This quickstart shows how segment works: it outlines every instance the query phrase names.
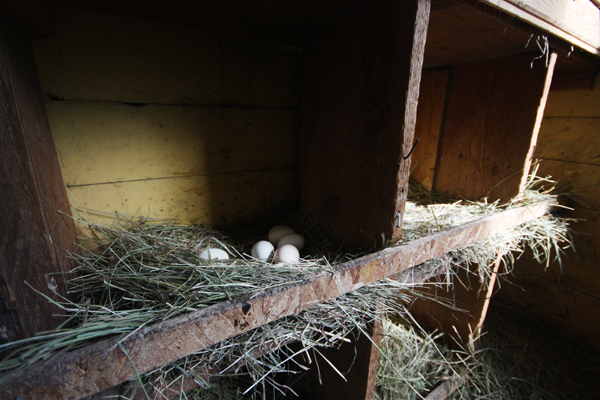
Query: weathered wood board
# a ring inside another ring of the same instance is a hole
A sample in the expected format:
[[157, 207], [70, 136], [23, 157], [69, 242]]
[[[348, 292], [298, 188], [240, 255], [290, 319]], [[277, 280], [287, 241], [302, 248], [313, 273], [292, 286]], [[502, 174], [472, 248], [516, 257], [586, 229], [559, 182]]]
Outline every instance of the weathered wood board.
[[545, 118], [543, 122], [541, 135], [543, 140], [539, 141], [537, 146], [535, 156], [543, 160], [549, 160], [565, 162], [595, 164], [600, 166], [600, 154], [597, 147], [592, 145], [600, 135], [600, 119], [596, 118], [582, 117], [578, 118], [558, 117]]
[[452, 66], [444, 119], [433, 188], [442, 192], [447, 192], [461, 198], [476, 200], [486, 197], [493, 201], [497, 199], [507, 201], [516, 196], [523, 187], [535, 146], [556, 59], [553, 55], [547, 68], [542, 60], [535, 61], [532, 53]]
[[575, 1], [567, 0], [479, 0], [503, 11], [564, 40], [594, 54], [600, 54], [600, 11], [597, 6], [588, 0], [579, 0]]
[[564, 91], [552, 92], [548, 100], [545, 115], [547, 117], [570, 117], [574, 118], [579, 117], [600, 117], [600, 107], [597, 106], [600, 104], [600, 80], [596, 78], [592, 90], [586, 90]]
[[75, 102], [63, 102], [53, 101], [47, 103], [48, 114], [61, 164], [65, 181], [68, 186], [88, 185], [141, 180], [259, 170], [290, 167], [298, 164], [298, 141], [297, 110], [290, 110], [150, 105], [134, 107], [119, 103]]
[[457, 248], [467, 245], [546, 214], [550, 208], [546, 203], [513, 209], [443, 232], [414, 241], [402, 246], [394, 247], [336, 266], [333, 273], [325, 272], [308, 276], [301, 282], [266, 290], [254, 298], [240, 298], [203, 309], [141, 329], [123, 341], [122, 345], [128, 356], [121, 350], [116, 339], [109, 339], [73, 352], [60, 354], [47, 362], [36, 364], [8, 377], [0, 394], [0, 399], [11, 399], [22, 394], [28, 399], [79, 398], [114, 386], [135, 376], [132, 361], [140, 374], [144, 373], [240, 333], [286, 316], [297, 313], [304, 309], [357, 289], [372, 282], [397, 274], [406, 269]]
[[590, 346], [600, 351], [600, 320], [595, 317], [600, 306], [600, 298], [596, 295], [592, 295], [584, 293], [575, 288], [557, 284], [555, 280], [542, 276], [534, 275], [516, 266], [515, 275], [509, 277], [509, 282], [501, 282], [501, 288], [494, 296], [494, 302], [513, 305], [553, 324], [557, 330], [572, 338], [584, 346]]
[[286, 200], [295, 201], [290, 195], [297, 191], [298, 171], [290, 168], [258, 171], [238, 172], [209, 175], [195, 175], [182, 177], [147, 179], [117, 183], [86, 185], [69, 188], [71, 204], [77, 209], [86, 208], [85, 212], [96, 224], [114, 220], [114, 212], [126, 217], [174, 220], [183, 223], [225, 224], [257, 214], [266, 209], [280, 205]]
[[411, 173], [410, 177], [427, 189], [431, 191], [434, 178], [438, 152], [438, 147], [441, 131], [449, 73], [448, 69], [438, 70], [424, 71], [422, 77], [420, 89], [416, 124], [414, 138], [414, 142], [419, 141], [414, 150], [411, 159]]
[[0, 344], [34, 335], [36, 332], [56, 328], [64, 320], [51, 317], [58, 309], [50, 306], [42, 297], [26, 286], [25, 281], [38, 290], [50, 296], [52, 286], [64, 295], [66, 291], [65, 275], [58, 275], [53, 278], [45, 275], [54, 272], [67, 272], [71, 267], [66, 253], [74, 247], [75, 233], [72, 221], [68, 218], [69, 208], [39, 85], [29, 39], [21, 27], [12, 20], [0, 8], [0, 115], [0, 331]]
[[54, 37], [35, 39], [34, 49], [43, 91], [48, 98], [59, 98], [65, 100], [100, 101], [152, 104], [220, 105], [276, 108], [298, 106], [298, 84], [297, 75], [298, 53], [244, 36], [151, 20], [59, 7], [54, 13], [56, 31]]
[[401, 235], [401, 219], [406, 199], [410, 160], [405, 158], [412, 147], [419, 87], [430, 6], [429, 0], [421, 0], [413, 2], [392, 1], [331, 27], [317, 37], [303, 51], [303, 83], [301, 127], [302, 149], [301, 167], [302, 207], [304, 212], [324, 222], [350, 242], [369, 248]]
[[[566, 193], [570, 199], [568, 204], [574, 207], [595, 210], [600, 210], [600, 197], [598, 197], [598, 189], [600, 186], [600, 165], [583, 162], [568, 162], [542, 159], [540, 163], [539, 172], [540, 176], [550, 176], [556, 181], [556, 185], [562, 193]], [[592, 234], [594, 232], [587, 232]]]
[[247, 37], [168, 23], [59, 7], [54, 14], [57, 23], [56, 36], [36, 39], [34, 46], [51, 126], [65, 181], [70, 190], [72, 203], [97, 211], [97, 223], [102, 221], [101, 213], [114, 213], [177, 220], [182, 223], [224, 223], [248, 216], [289, 199], [297, 203], [299, 181], [298, 70], [299, 56], [297, 52]]

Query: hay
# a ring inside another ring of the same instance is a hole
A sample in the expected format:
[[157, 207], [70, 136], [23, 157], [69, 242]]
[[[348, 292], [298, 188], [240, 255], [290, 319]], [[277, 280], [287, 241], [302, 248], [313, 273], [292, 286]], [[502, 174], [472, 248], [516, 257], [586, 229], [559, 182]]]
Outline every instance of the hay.
[[450, 348], [442, 342], [436, 342], [436, 337], [410, 325], [399, 325], [388, 320], [384, 322], [384, 339], [381, 345], [382, 354], [377, 379], [376, 400], [399, 399], [422, 399], [442, 382], [462, 377], [461, 384], [449, 398], [454, 400], [489, 399], [542, 400], [561, 399], [597, 399], [600, 386], [597, 380], [600, 355], [561, 335], [557, 329], [515, 309], [496, 306], [488, 316], [485, 327], [485, 332], [479, 339], [477, 353], [471, 353]]
[[[76, 265], [69, 286], [73, 301], [54, 302], [68, 319], [60, 329], [0, 347], [0, 351], [15, 350], [0, 365], [0, 371], [12, 371], [51, 357], [58, 352], [73, 350], [110, 336], [119, 335], [123, 338], [144, 326], [240, 296], [257, 294], [267, 289], [299, 280], [305, 274], [332, 269], [332, 265], [363, 255], [325, 230], [317, 223], [303, 216], [270, 212], [268, 217], [262, 216], [263, 225], [254, 221], [226, 232], [201, 226], [189, 226], [115, 217], [115, 223], [110, 226], [88, 223], [93, 235], [82, 242], [80, 252], [72, 255]], [[217, 344], [139, 378], [156, 388], [157, 398], [180, 385], [183, 376], [193, 378], [205, 391], [216, 385], [231, 395], [240, 396], [240, 390], [227, 391], [223, 382], [216, 384], [207, 380], [209, 370], [202, 374], [202, 366], [219, 365], [219, 375], [233, 379], [250, 378], [243, 393], [259, 398], [268, 391], [283, 394], [294, 390], [274, 382], [273, 375], [289, 371], [290, 348], [286, 344], [293, 342], [303, 345], [294, 354], [308, 354], [322, 347], [336, 347], [348, 340], [352, 332], [364, 331], [369, 323], [385, 314], [391, 314], [410, 319], [402, 305], [418, 294], [409, 290], [411, 286], [389, 278], [332, 301], [315, 306], [297, 315], [278, 320]], [[458, 250], [424, 264], [422, 268], [444, 265], [451, 279], [453, 269], [478, 264], [481, 282], [486, 282], [490, 274], [489, 267], [499, 253], [506, 254], [505, 263], [509, 270], [515, 253], [520, 253], [527, 244], [541, 261], [549, 262], [552, 252], [558, 255], [567, 237], [566, 224], [557, 218], [545, 217], [466, 248]], [[464, 201], [438, 205], [431, 202], [432, 193], [427, 198], [419, 188], [417, 202], [407, 204], [403, 228], [404, 242], [472, 221], [505, 209], [552, 198], [549, 191], [532, 188], [544, 180], [532, 178], [529, 190], [508, 205], [468, 202]], [[269, 225], [288, 223], [307, 238], [307, 254], [298, 265], [273, 265], [249, 258], [251, 244], [265, 236]], [[210, 245], [229, 251], [231, 258], [228, 262], [210, 262], [199, 259], [199, 253]]]

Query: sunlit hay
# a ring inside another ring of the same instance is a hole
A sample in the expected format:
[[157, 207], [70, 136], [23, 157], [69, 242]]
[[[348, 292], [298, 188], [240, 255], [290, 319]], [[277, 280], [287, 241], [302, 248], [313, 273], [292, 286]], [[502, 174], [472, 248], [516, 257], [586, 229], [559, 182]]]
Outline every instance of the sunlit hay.
[[[508, 203], [501, 205], [498, 201], [490, 203], [485, 199], [479, 202], [463, 200], [449, 202], [447, 197], [425, 189], [413, 182], [410, 187], [403, 223], [403, 237], [400, 245], [423, 237], [459, 226], [508, 209], [547, 202], [552, 207], [559, 208], [553, 182], [549, 177], [543, 178], [537, 176], [538, 164], [534, 164], [533, 171], [528, 180], [525, 190]], [[531, 249], [534, 258], [546, 267], [553, 261], [560, 261], [560, 256], [571, 244], [568, 221], [555, 215], [550, 214], [522, 224], [514, 228], [497, 234], [469, 246], [450, 252], [439, 258], [438, 262], [457, 267], [468, 268], [474, 266], [484, 287], [490, 279], [493, 265], [499, 255], [503, 255], [503, 268], [499, 273], [504, 274], [511, 272], [514, 261], [528, 248]], [[444, 203], [435, 203], [440, 200], [447, 201]]]

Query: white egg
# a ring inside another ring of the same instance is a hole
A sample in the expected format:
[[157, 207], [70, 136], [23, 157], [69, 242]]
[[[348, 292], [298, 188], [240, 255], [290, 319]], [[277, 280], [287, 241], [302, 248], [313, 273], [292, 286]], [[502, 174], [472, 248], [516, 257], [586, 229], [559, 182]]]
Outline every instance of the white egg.
[[287, 235], [295, 233], [293, 229], [288, 226], [282, 225], [277, 225], [272, 228], [269, 232], [268, 237], [269, 241], [274, 245], [277, 245], [280, 239]]
[[277, 262], [289, 264], [296, 264], [299, 260], [299, 250], [294, 246], [290, 244], [286, 244], [278, 248], [275, 252], [274, 261]]
[[282, 238], [278, 241], [277, 246], [278, 248], [284, 246], [282, 245], [290, 244], [296, 247], [298, 250], [302, 250], [305, 244], [305, 239], [302, 235], [294, 233], [294, 234], [287, 235]]
[[253, 247], [251, 253], [253, 257], [258, 259], [264, 262], [266, 262], [274, 250], [274, 246], [268, 241], [263, 240], [256, 243]]
[[219, 259], [221, 260], [225, 260], [229, 259], [228, 253], [224, 251], [224, 250], [212, 248], [208, 248], [200, 253], [199, 257], [204, 260], [215, 260]]

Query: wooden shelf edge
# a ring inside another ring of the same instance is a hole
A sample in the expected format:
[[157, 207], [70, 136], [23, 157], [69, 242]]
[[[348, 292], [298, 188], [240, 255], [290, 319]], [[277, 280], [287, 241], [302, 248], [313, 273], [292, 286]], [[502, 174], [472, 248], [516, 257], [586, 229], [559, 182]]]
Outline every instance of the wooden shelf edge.
[[141, 329], [120, 343], [117, 338], [111, 338], [72, 352], [60, 354], [45, 362], [40, 362], [7, 377], [4, 383], [0, 399], [13, 399], [21, 395], [26, 399], [46, 399], [81, 398], [115, 386], [136, 376], [132, 362], [140, 374], [148, 372], [226, 339], [262, 325], [299, 312], [310, 307], [358, 289], [373, 282], [396, 275], [405, 270], [451, 251], [468, 245], [547, 214], [551, 208], [548, 201], [512, 209], [442, 232], [425, 237], [400, 246], [390, 248], [335, 266], [332, 272], [324, 272], [305, 276], [301, 281], [286, 286], [269, 289], [254, 297], [246, 296], [222, 303]]
[[[589, 43], [589, 39], [583, 39], [577, 36], [578, 25], [574, 23], [566, 24], [566, 26], [561, 27], [544, 19], [543, 14], [536, 9], [536, 5], [530, 6], [523, 2], [511, 0], [477, 0], [483, 3], [497, 9], [502, 12], [514, 17], [555, 36], [596, 56], [600, 56], [600, 47], [596, 44]], [[599, 26], [595, 26], [597, 31]], [[565, 23], [568, 21], [560, 21]]]

